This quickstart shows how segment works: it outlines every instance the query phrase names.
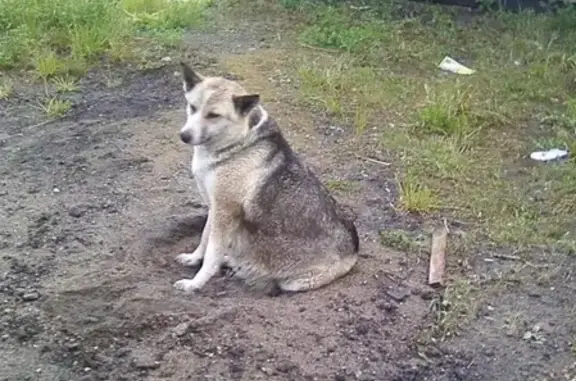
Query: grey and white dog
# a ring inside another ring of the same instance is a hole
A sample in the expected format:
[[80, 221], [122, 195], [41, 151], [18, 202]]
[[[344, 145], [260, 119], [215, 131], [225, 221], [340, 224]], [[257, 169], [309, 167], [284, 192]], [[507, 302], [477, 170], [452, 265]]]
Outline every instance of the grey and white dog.
[[254, 287], [271, 291], [306, 291], [324, 286], [345, 275], [354, 267], [358, 258], [359, 240], [353, 217], [348, 216], [314, 174], [303, 164], [284, 138], [277, 124], [261, 105], [259, 94], [250, 94], [236, 82], [220, 77], [204, 77], [182, 62], [182, 71], [187, 109], [187, 121], [179, 134], [183, 142], [194, 147], [192, 170], [202, 199], [208, 206], [208, 217], [202, 233], [200, 244], [194, 252], [177, 255], [177, 261], [187, 266], [203, 265], [193, 279], [182, 279], [173, 284], [178, 290], [191, 291], [201, 289], [224, 266], [230, 267], [236, 275]]

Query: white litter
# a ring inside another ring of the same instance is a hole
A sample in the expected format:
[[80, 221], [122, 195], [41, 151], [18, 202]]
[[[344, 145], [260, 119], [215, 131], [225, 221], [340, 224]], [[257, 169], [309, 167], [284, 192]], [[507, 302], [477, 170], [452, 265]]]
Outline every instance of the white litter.
[[451, 72], [456, 74], [467, 75], [475, 74], [475, 70], [469, 68], [461, 64], [455, 60], [447, 56], [446, 56], [438, 66], [440, 69]]
[[530, 158], [537, 161], [549, 161], [556, 160], [564, 158], [568, 156], [568, 151], [560, 149], [555, 148], [547, 151], [537, 151], [530, 154]]

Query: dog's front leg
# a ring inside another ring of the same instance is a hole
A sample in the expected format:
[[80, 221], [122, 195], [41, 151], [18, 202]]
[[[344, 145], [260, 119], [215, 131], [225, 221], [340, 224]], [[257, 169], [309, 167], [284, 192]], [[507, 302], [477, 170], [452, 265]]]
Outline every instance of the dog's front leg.
[[204, 286], [212, 277], [218, 273], [223, 262], [224, 258], [224, 251], [222, 250], [221, 241], [217, 235], [216, 236], [212, 230], [210, 232], [202, 266], [193, 279], [184, 279], [177, 281], [174, 285], [175, 288], [188, 292], [198, 290]]
[[211, 214], [209, 210], [207, 220], [207, 221], [202, 232], [200, 244], [198, 246], [192, 253], [184, 253], [180, 254], [176, 257], [176, 261], [180, 263], [185, 266], [190, 266], [192, 267], [197, 265], [203, 260], [208, 245], [209, 237], [211, 229]]

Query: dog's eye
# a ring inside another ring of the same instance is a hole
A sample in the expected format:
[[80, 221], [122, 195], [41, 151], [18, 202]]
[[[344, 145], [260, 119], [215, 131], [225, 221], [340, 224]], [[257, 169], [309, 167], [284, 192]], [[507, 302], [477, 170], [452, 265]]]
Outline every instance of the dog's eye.
[[190, 110], [192, 114], [196, 113], [197, 110], [196, 107], [190, 104], [190, 106], [189, 104]]
[[207, 119], [214, 119], [220, 117], [220, 115], [210, 112], [212, 113], [208, 113], [206, 116]]

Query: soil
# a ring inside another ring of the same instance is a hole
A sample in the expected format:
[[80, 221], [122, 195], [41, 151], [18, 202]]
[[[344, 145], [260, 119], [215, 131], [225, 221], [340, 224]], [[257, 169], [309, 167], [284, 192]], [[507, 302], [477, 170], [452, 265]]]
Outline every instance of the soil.
[[[361, 238], [361, 260], [352, 273], [329, 286], [310, 293], [270, 297], [253, 294], [225, 274], [211, 280], [203, 291], [187, 296], [171, 288], [174, 281], [193, 273], [174, 262], [175, 255], [195, 248], [205, 216], [189, 167], [191, 152], [178, 141], [178, 131], [185, 118], [180, 79], [174, 76], [175, 64], [144, 72], [126, 68], [114, 69], [113, 75], [124, 80], [114, 88], [108, 85], [110, 73], [96, 70], [83, 80], [80, 92], [71, 97], [76, 107], [68, 117], [38, 126], [43, 117], [34, 106], [38, 89], [31, 83], [17, 88], [17, 97], [1, 103], [0, 151], [2, 159], [0, 191], [0, 380], [21, 381], [163, 380], [386, 381], [433, 380], [570, 380], [575, 359], [569, 349], [575, 333], [573, 262], [558, 262], [552, 254], [539, 253], [531, 267], [481, 260], [486, 253], [472, 253], [469, 263], [451, 264], [450, 271], [466, 278], [497, 283], [499, 274], [513, 269], [519, 278], [492, 297], [460, 335], [447, 341], [421, 340], [435, 321], [429, 307], [441, 298], [441, 291], [426, 287], [426, 257], [392, 251], [379, 243], [378, 232], [391, 227], [424, 232], [422, 220], [395, 211], [395, 168], [359, 159], [352, 133], [297, 101], [297, 84], [289, 72], [280, 70], [292, 54], [273, 23], [256, 25], [246, 22], [212, 33], [200, 32], [187, 36], [184, 53], [207, 74], [221, 74], [240, 79], [248, 87], [262, 93], [266, 108], [280, 122], [289, 141], [323, 180], [336, 179], [358, 183], [357, 191], [336, 193], [337, 198], [354, 209]], [[526, 282], [533, 273], [539, 274], [538, 281]]]

